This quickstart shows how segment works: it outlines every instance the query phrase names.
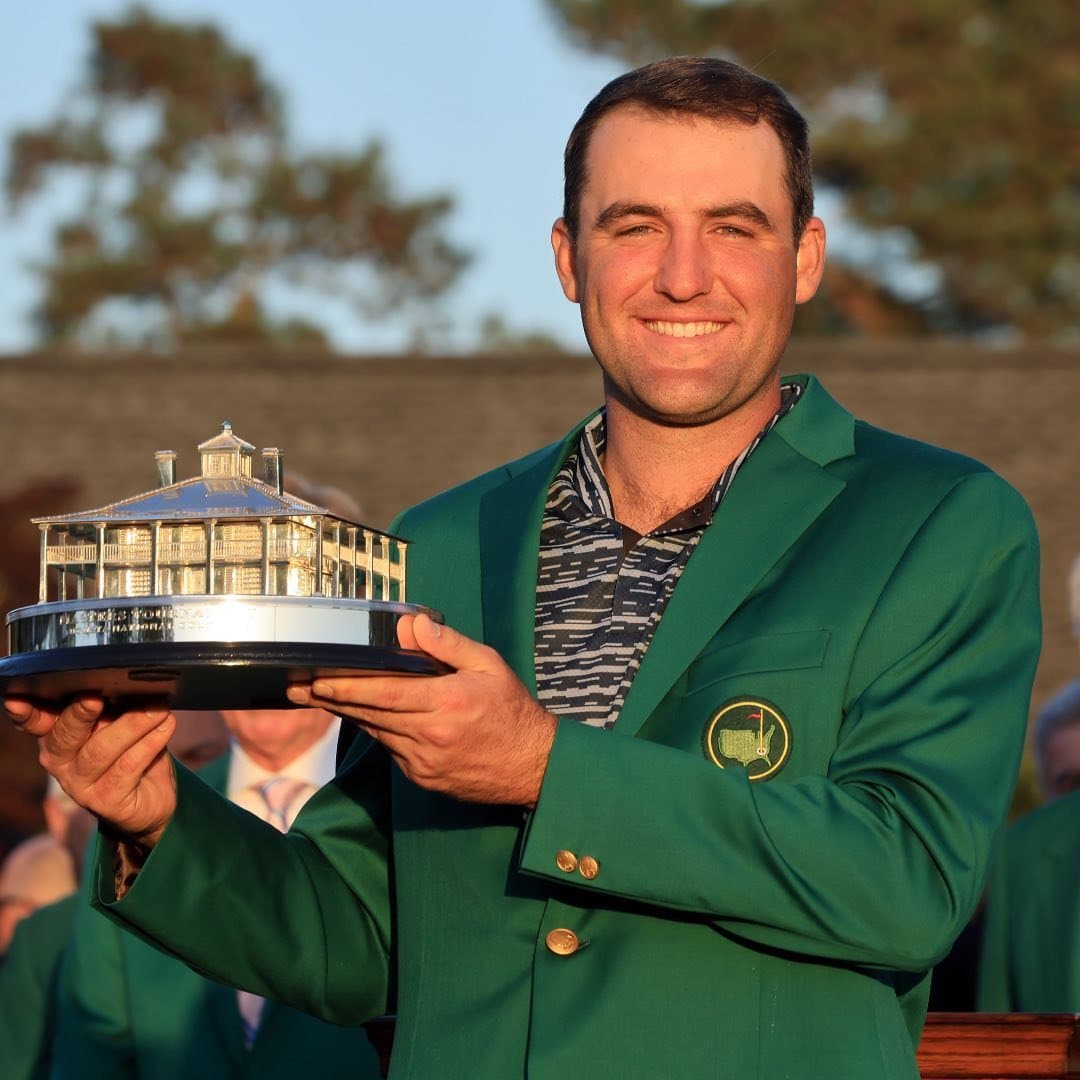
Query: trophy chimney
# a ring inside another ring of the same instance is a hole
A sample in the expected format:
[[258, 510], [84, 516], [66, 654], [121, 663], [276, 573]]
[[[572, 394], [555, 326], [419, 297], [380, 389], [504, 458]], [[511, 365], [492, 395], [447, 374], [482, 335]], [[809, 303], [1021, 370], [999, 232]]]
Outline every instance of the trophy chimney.
[[278, 448], [265, 448], [262, 452], [264, 467], [264, 475], [266, 483], [274, 488], [279, 495], [284, 493], [283, 459], [284, 451]]
[[176, 452], [171, 450], [161, 450], [154, 453], [155, 461], [157, 465], [159, 480], [159, 486], [163, 488], [175, 484]]

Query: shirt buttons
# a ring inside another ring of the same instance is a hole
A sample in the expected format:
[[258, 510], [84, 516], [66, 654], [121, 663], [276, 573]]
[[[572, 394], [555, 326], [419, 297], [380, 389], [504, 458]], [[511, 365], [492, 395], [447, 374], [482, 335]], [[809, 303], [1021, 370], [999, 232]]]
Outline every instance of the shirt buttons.
[[563, 849], [557, 852], [555, 859], [556, 865], [558, 869], [566, 873], [571, 873], [578, 868], [578, 860], [576, 855], [570, 850]]
[[584, 855], [579, 859], [577, 868], [582, 877], [591, 880], [597, 877], [600, 867], [598, 860], [589, 855]]
[[556, 928], [546, 933], [545, 943], [550, 952], [560, 956], [568, 956], [573, 954], [580, 948], [580, 941], [577, 935], [571, 930], [563, 928]]

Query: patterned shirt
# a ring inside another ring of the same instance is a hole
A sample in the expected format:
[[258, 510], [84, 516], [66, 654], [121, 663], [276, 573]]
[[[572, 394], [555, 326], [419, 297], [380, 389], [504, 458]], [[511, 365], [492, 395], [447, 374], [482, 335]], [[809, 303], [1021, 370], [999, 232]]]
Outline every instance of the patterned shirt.
[[535, 655], [539, 703], [556, 715], [607, 728], [613, 727], [660, 617], [684, 567], [743, 463], [775, 424], [797, 402], [803, 387], [785, 382], [780, 409], [748, 446], [728, 465], [704, 499], [642, 536], [615, 520], [609, 491], [601, 462], [606, 444], [606, 419], [603, 411], [583, 429], [577, 447], [550, 485], [541, 531], [535, 621]]

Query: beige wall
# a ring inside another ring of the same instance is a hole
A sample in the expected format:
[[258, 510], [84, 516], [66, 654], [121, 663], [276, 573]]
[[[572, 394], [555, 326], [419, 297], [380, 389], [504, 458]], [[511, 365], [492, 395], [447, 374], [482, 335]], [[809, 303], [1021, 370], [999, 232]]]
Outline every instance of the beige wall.
[[[71, 474], [83, 483], [82, 506], [94, 506], [156, 486], [154, 450], [176, 449], [178, 480], [198, 472], [196, 445], [217, 432], [223, 419], [256, 447], [275, 445], [285, 448], [286, 488], [291, 468], [320, 483], [339, 486], [360, 500], [366, 523], [384, 527], [397, 509], [557, 437], [599, 399], [599, 380], [590, 359], [565, 357], [499, 362], [488, 359], [366, 359], [216, 353], [175, 357], [0, 357], [0, 399], [4, 404], [0, 497], [36, 480]], [[1046, 643], [1036, 693], [1038, 703], [1063, 680], [1080, 673], [1080, 658], [1069, 633], [1064, 584], [1068, 564], [1080, 547], [1080, 499], [1076, 498], [1078, 437], [1074, 403], [1080, 401], [1080, 348], [992, 350], [919, 342], [874, 345], [798, 342], [789, 351], [787, 370], [816, 370], [843, 404], [874, 423], [971, 454], [993, 466], [1023, 492], [1035, 512], [1042, 534]]]

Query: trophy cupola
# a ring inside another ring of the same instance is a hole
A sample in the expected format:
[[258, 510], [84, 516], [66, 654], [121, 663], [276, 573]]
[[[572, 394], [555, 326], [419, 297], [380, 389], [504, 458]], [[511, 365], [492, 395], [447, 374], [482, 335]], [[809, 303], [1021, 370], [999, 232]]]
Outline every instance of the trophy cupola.
[[222, 432], [197, 446], [201, 458], [201, 472], [204, 477], [252, 476], [252, 460], [255, 449], [253, 445], [233, 434], [231, 423], [227, 420], [222, 423]]

